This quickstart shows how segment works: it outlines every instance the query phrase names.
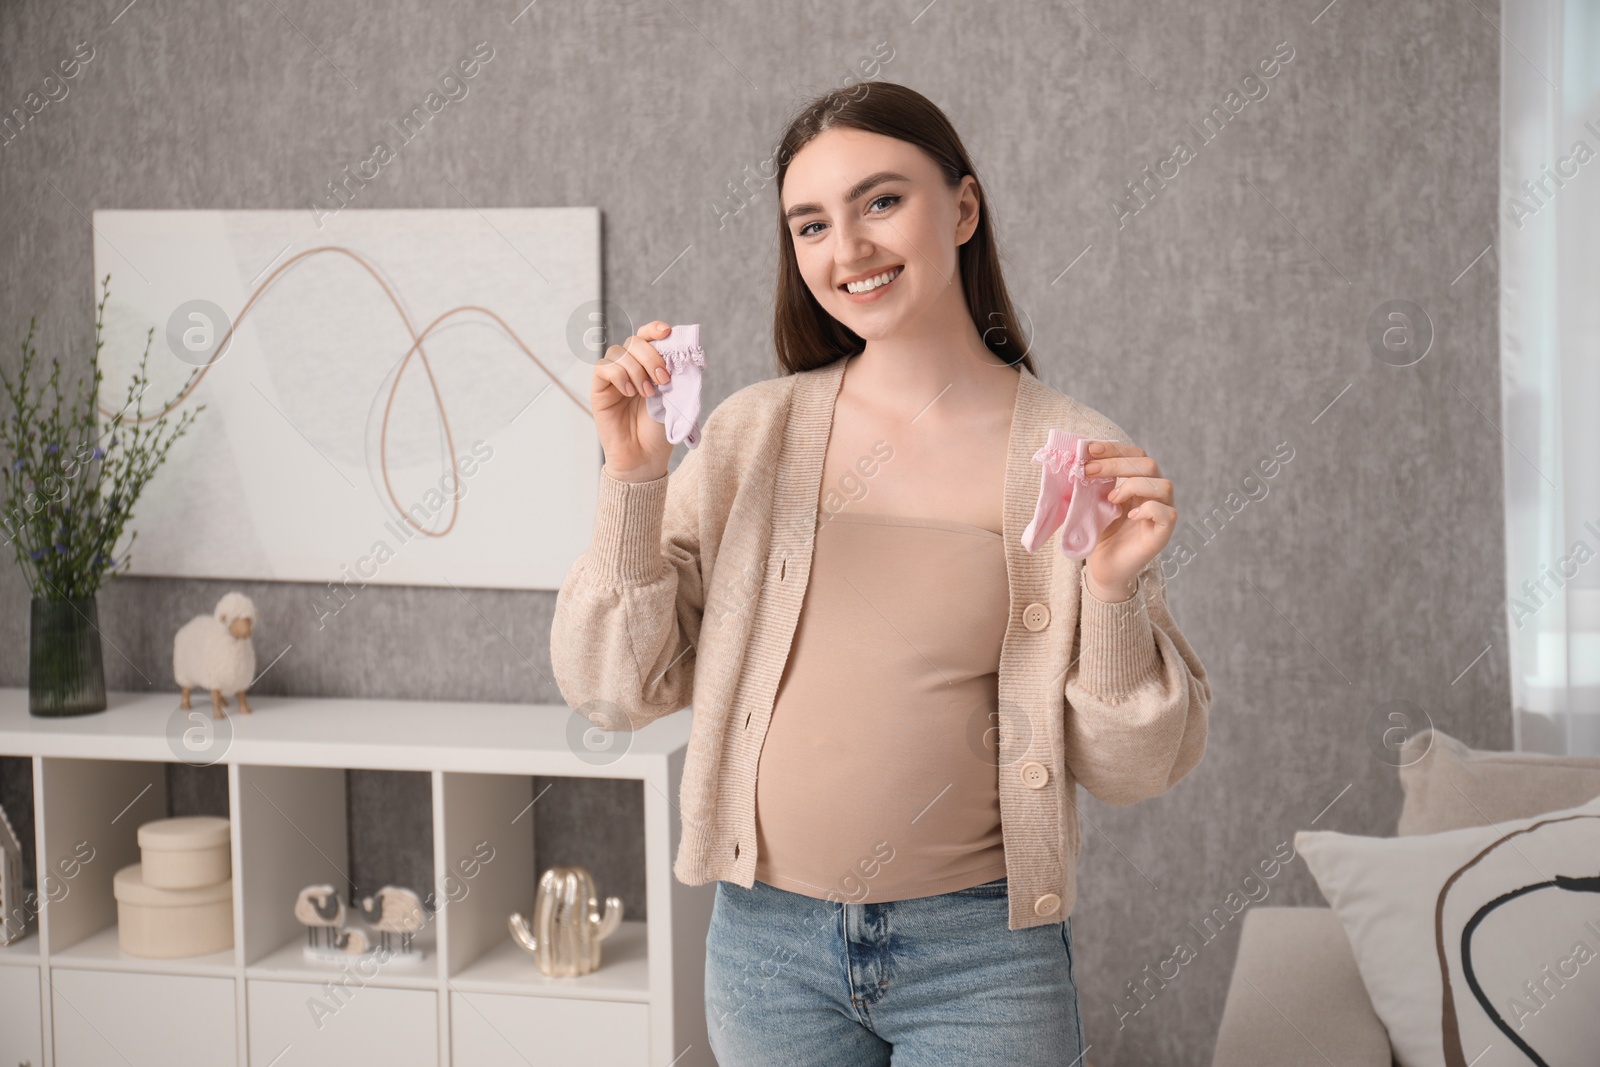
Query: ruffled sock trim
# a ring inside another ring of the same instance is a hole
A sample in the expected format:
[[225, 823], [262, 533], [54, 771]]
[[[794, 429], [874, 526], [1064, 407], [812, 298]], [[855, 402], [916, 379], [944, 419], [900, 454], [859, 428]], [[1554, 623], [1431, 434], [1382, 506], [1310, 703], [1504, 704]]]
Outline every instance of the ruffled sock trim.
[[1076, 456], [1063, 449], [1046, 446], [1040, 448], [1032, 457], [1034, 463], [1039, 464], [1057, 474], [1069, 471], [1081, 480], [1083, 476], [1082, 466], [1076, 463]]
[[1115, 480], [1113, 476], [1091, 477], [1085, 473], [1085, 464], [1077, 461], [1077, 445], [1064, 430], [1051, 429], [1046, 443], [1033, 454], [1032, 461], [1058, 474], [1065, 473], [1072, 481], [1082, 484]]
[[667, 349], [661, 352], [663, 359], [668, 364], [670, 373], [679, 373], [691, 364], [701, 368], [705, 367], [705, 357], [703, 349], [699, 344], [694, 345]]

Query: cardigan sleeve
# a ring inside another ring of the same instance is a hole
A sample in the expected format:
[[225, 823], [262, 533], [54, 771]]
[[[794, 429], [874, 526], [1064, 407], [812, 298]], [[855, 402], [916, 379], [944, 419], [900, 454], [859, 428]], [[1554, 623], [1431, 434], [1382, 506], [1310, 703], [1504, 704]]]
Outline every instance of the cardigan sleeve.
[[1211, 693], [1207, 672], [1168, 610], [1159, 558], [1140, 572], [1137, 590], [1131, 599], [1110, 605], [1093, 596], [1080, 576], [1079, 634], [1076, 657], [1065, 676], [1065, 759], [1070, 770], [1092, 795], [1110, 805], [1127, 805], [1165, 793], [1200, 762], [1206, 743]]
[[557, 595], [551, 629], [551, 662], [557, 685], [568, 705], [605, 731], [635, 730], [691, 704], [698, 640], [704, 605], [701, 560], [698, 492], [705, 440], [679, 463], [677, 470], [652, 481], [630, 483], [612, 477], [602, 468], [592, 546], [574, 561]]

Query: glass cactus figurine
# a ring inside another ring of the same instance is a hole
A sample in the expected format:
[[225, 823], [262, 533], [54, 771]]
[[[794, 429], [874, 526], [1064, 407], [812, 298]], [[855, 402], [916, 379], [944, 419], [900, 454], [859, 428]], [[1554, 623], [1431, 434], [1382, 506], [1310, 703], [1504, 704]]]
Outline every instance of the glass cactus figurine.
[[508, 924], [513, 940], [534, 958], [541, 972], [548, 976], [575, 976], [590, 973], [599, 967], [601, 955], [601, 942], [619, 928], [623, 912], [623, 902], [616, 896], [607, 897], [603, 917], [599, 911], [594, 880], [589, 871], [581, 866], [548, 868], [542, 875], [537, 893], [532, 930], [522, 913], [511, 914]]

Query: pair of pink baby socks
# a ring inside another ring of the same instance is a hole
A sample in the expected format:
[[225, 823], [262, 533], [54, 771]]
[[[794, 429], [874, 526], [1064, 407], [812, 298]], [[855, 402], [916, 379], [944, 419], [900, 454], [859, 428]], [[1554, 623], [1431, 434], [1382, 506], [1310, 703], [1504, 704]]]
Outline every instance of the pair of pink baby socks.
[[704, 356], [699, 339], [700, 325], [674, 325], [668, 337], [650, 343], [664, 358], [670, 377], [666, 383], [654, 383], [655, 394], [646, 396], [647, 413], [656, 421], [665, 424], [668, 440], [673, 443], [684, 441], [692, 449], [700, 444], [699, 419]]
[[1021, 536], [1021, 543], [1028, 552], [1037, 552], [1057, 526], [1061, 527], [1060, 548], [1063, 557], [1082, 560], [1091, 553], [1104, 529], [1121, 515], [1121, 507], [1107, 498], [1116, 485], [1116, 477], [1088, 477], [1083, 466], [1089, 459], [1088, 447], [1090, 439], [1058, 429], [1050, 429], [1046, 444], [1033, 455], [1032, 461], [1042, 466], [1041, 489], [1034, 517]]

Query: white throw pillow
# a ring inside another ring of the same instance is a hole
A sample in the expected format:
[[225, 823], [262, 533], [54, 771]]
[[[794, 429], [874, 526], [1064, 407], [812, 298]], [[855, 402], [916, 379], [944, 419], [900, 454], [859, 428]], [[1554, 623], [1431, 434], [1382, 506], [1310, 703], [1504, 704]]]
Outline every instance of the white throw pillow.
[[[1600, 796], [1584, 805], [1523, 819], [1432, 834], [1378, 838], [1324, 831], [1295, 833], [1294, 842], [1349, 938], [1363, 982], [1402, 1067], [1562, 1067], [1600, 1064]], [[1463, 934], [1470, 923], [1469, 968], [1463, 968]]]

